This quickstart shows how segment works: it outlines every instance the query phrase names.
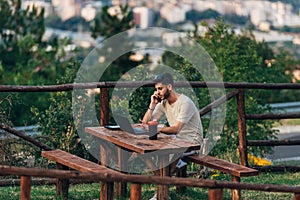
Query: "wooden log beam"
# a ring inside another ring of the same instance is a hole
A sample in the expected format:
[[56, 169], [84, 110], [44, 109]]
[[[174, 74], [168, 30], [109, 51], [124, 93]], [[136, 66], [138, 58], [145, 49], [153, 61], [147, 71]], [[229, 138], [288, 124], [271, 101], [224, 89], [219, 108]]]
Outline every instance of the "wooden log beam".
[[80, 172], [69, 171], [61, 170], [47, 169], [33, 168], [15, 167], [0, 165], [0, 175], [14, 175], [21, 176], [44, 177], [48, 177], [66, 179], [96, 180], [102, 180], [114, 182], [116, 181], [125, 182], [144, 184], [170, 185], [179, 186], [197, 187], [206, 188], [224, 188], [231, 189], [248, 190], [252, 190], [270, 192], [300, 193], [300, 187], [298, 186], [268, 184], [241, 183], [233, 182], [229, 181], [209, 180], [201, 180], [193, 178], [183, 178], [163, 177], [144, 175], [132, 175], [120, 174], [122, 175], [114, 174], [102, 173]]
[[284, 165], [273, 165], [271, 166], [252, 166], [252, 168], [256, 169], [262, 172], [288, 172], [286, 171], [293, 172], [300, 172], [300, 166]]
[[[36, 86], [25, 86], [5, 85], [0, 85], [0, 92], [54, 92], [67, 91], [71, 91], [75, 89], [83, 89], [106, 88], [112, 88], [116, 86], [118, 87], [129, 88], [136, 87], [136, 85], [142, 85], [146, 87], [153, 87], [154, 83], [150, 81], [130, 81], [126, 82], [110, 82], [98, 82], [84, 83], [64, 84], [58, 85]], [[242, 89], [240, 88], [249, 89], [300, 89], [300, 83], [260, 83], [238, 82], [210, 82], [190, 81], [189, 84], [190, 85], [186, 84], [186, 81], [176, 81], [173, 86], [180, 87], [185, 87], [189, 86], [201, 88], [206, 88], [208, 84], [210, 88], [231, 88]]]
[[234, 90], [236, 91], [233, 91], [225, 95], [214, 101], [210, 104], [206, 106], [199, 111], [201, 117], [202, 116], [203, 116], [209, 112], [213, 109], [224, 103], [228, 100], [237, 95], [238, 94], [238, 90]]
[[247, 145], [250, 146], [287, 146], [296, 145], [300, 145], [300, 140], [247, 140]]
[[[33, 178], [31, 182], [32, 182], [32, 185], [52, 185], [56, 184], [56, 179], [52, 178]], [[21, 179], [3, 179], [1, 180], [0, 181], [0, 187], [7, 186], [17, 186], [21, 185]], [[98, 181], [79, 180], [78, 180], [70, 180], [70, 184], [78, 184], [93, 183], [97, 183]]]
[[268, 113], [266, 114], [248, 114], [245, 116], [247, 120], [259, 120], [276, 119], [291, 119], [300, 118], [300, 113], [285, 113], [287, 114], [281, 113], [276, 113], [278, 114], [272, 113]]
[[44, 150], [52, 150], [54, 149], [41, 142], [37, 140], [36, 139], [26, 135], [27, 134], [25, 134], [10, 127], [5, 125], [6, 124], [0, 124], [0, 129], [3, 129], [5, 131], [23, 139], [27, 141]]

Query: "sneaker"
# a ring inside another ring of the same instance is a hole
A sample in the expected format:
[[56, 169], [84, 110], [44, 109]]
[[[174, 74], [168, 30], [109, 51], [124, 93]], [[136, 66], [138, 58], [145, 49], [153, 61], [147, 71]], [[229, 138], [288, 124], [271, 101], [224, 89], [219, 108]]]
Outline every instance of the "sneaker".
[[148, 200], [157, 200], [157, 193], [155, 193], [153, 197]]
[[[157, 193], [155, 193], [153, 197], [150, 199], [148, 200], [157, 200]], [[170, 200], [171, 200], [170, 196], [169, 199]]]
[[187, 163], [183, 161], [180, 159], [179, 158], [178, 164], [177, 162], [176, 168], [180, 169], [181, 168], [187, 165]]

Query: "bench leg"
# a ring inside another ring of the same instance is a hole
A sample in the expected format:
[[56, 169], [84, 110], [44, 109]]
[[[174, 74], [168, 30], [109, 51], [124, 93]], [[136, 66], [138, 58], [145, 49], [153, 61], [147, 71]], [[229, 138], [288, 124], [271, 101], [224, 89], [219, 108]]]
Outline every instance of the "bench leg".
[[130, 191], [130, 200], [141, 200], [141, 188], [142, 188], [140, 184], [132, 183], [130, 187], [131, 188]]
[[[176, 177], [180, 177], [185, 178], [187, 177], [187, 166], [185, 166], [183, 167], [176, 172]], [[186, 186], [176, 186], [176, 192], [179, 193], [184, 193], [186, 190]]]
[[[232, 192], [232, 200], [241, 200], [242, 199], [241, 196], [241, 190], [233, 189]], [[240, 177], [234, 176], [232, 176], [232, 181], [235, 182], [240, 182]]]
[[[170, 166], [166, 166], [166, 162], [168, 161], [168, 157], [166, 156], [160, 156], [158, 157], [159, 161], [160, 171], [160, 176], [163, 177], [170, 177]], [[157, 193], [157, 200], [165, 200], [169, 199], [169, 189], [168, 185], [158, 185], [157, 188], [158, 188]]]
[[[57, 179], [56, 182], [56, 195], [59, 196], [63, 197], [63, 199], [67, 200], [68, 198], [69, 183], [69, 179]], [[65, 166], [58, 163], [56, 165], [57, 170], [58, 169], [62, 170], [66, 170], [69, 168]]]
[[114, 182], [102, 182], [104, 181], [100, 182], [100, 200], [113, 200], [114, 194]]
[[[128, 160], [131, 154], [122, 148], [121, 147], [117, 147], [118, 160], [117, 161], [118, 165], [118, 169], [119, 171], [128, 172]], [[115, 197], [125, 197], [127, 194], [127, 183], [125, 182], [116, 182], [115, 185]]]

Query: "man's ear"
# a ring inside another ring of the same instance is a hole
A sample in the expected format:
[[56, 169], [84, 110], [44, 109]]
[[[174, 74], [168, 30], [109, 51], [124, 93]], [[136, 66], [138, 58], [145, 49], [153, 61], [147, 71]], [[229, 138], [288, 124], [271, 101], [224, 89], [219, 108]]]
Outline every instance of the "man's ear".
[[167, 85], [168, 90], [172, 91], [172, 85], [170, 84]]

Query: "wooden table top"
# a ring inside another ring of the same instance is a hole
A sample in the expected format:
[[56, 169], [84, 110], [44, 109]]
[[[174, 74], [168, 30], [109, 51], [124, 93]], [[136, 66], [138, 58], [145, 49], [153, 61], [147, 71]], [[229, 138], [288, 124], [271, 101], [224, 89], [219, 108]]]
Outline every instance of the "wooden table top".
[[199, 150], [201, 145], [181, 140], [183, 139], [174, 138], [165, 134], [160, 133], [157, 140], [149, 140], [149, 136], [145, 135], [136, 135], [120, 130], [111, 130], [106, 128], [102, 127], [86, 127], [85, 132], [93, 135], [96, 137], [115, 144], [119, 146], [141, 154], [149, 153], [150, 152], [159, 151], [159, 153], [173, 153], [184, 152], [194, 150]]

